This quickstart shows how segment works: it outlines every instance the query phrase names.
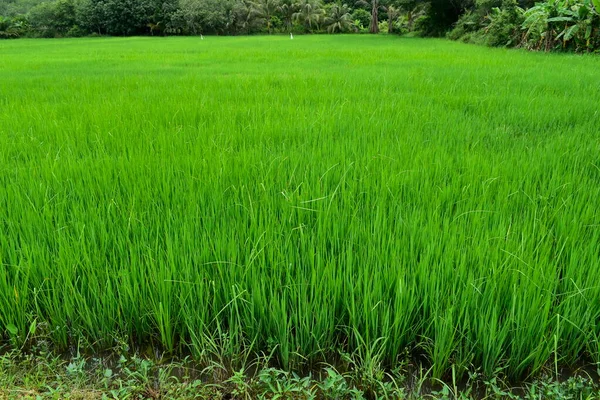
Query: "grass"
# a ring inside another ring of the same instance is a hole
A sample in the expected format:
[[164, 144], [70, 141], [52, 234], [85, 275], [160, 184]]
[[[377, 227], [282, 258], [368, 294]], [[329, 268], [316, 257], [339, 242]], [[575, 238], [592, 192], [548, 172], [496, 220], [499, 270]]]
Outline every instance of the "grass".
[[412, 379], [396, 370], [387, 373], [384, 379], [371, 386], [359, 370], [340, 372], [332, 367], [326, 367], [317, 373], [304, 376], [268, 366], [267, 360], [262, 360], [247, 368], [229, 371], [218, 379], [215, 372], [221, 368], [200, 370], [188, 360], [179, 361], [149, 360], [123, 351], [112, 353], [117, 357], [87, 357], [77, 354], [69, 358], [59, 357], [49, 352], [38, 349], [37, 353], [23, 354], [17, 351], [0, 354], [0, 399], [175, 399], [179, 400], [196, 399], [318, 399], [347, 400], [384, 399], [404, 400], [497, 399], [530, 400], [563, 400], [567, 399], [594, 400], [600, 398], [600, 388], [597, 381], [585, 371], [571, 371], [572, 376], [559, 378], [543, 375], [532, 381], [516, 387], [497, 377], [485, 379], [479, 374], [470, 372], [468, 380], [458, 383], [446, 383], [428, 380], [427, 371], [419, 370], [412, 371]]
[[591, 56], [551, 55], [482, 48], [444, 41], [363, 36], [303, 36], [290, 41], [287, 37], [30, 40], [0, 42], [0, 264], [0, 333], [12, 347], [26, 349], [34, 339], [48, 341], [57, 351], [78, 348], [97, 351], [114, 348], [120, 342], [208, 362], [216, 358], [238, 366], [253, 355], [270, 354], [283, 370], [297, 370], [348, 356], [367, 371], [381, 365], [391, 368], [408, 353], [426, 359], [436, 379], [479, 368], [487, 377], [502, 371], [511, 379], [530, 376], [548, 365], [556, 371], [586, 361], [600, 363], [600, 209], [599, 58]]

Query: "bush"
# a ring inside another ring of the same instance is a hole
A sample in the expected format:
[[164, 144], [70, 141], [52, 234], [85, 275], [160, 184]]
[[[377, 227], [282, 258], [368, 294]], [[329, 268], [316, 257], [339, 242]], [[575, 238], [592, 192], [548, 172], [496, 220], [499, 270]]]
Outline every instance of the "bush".
[[477, 4], [479, 8], [473, 11], [469, 11], [462, 16], [451, 31], [446, 35], [453, 40], [458, 40], [471, 43], [485, 44], [491, 46], [514, 46], [518, 45], [520, 34], [520, 27], [524, 20], [523, 11], [518, 5], [517, 0], [502, 0], [498, 7], [493, 6], [499, 3], [497, 0], [479, 0]]
[[398, 20], [394, 22], [394, 33], [396, 34], [403, 35], [408, 33], [409, 31], [405, 25], [402, 20]]
[[18, 38], [26, 34], [28, 24], [26, 18], [22, 16], [11, 18], [0, 16], [0, 39], [11, 39]]
[[493, 46], [500, 46], [509, 47], [519, 45], [520, 27], [524, 20], [523, 11], [518, 5], [516, 0], [503, 0], [501, 8], [494, 8], [488, 17], [489, 24], [485, 29], [486, 44]]
[[79, 27], [78, 25], [74, 25], [66, 34], [66, 37], [81, 37], [85, 36], [87, 32]]
[[[277, 32], [287, 32], [284, 26], [284, 24], [282, 20], [277, 16], [273, 15], [270, 19], [270, 23], [271, 29]], [[267, 32], [267, 30], [265, 27], [265, 32]]]
[[467, 12], [460, 18], [453, 29], [448, 33], [447, 38], [454, 40], [463, 40], [464, 37], [478, 31], [482, 28], [482, 21], [481, 17], [478, 13], [472, 12]]
[[387, 33], [389, 25], [387, 20], [383, 20], [385, 21], [379, 21], [378, 25], [380, 34], [381, 33]]
[[419, 36], [427, 37], [430, 36], [435, 36], [437, 31], [433, 27], [433, 23], [430, 16], [426, 14], [426, 15], [421, 16], [415, 20], [414, 25], [414, 31], [418, 33]]
[[370, 24], [371, 18], [371, 14], [367, 11], [361, 8], [358, 8], [352, 13], [351, 18], [355, 23], [355, 24], [359, 30], [366, 29], [367, 29], [368, 32], [368, 28]]

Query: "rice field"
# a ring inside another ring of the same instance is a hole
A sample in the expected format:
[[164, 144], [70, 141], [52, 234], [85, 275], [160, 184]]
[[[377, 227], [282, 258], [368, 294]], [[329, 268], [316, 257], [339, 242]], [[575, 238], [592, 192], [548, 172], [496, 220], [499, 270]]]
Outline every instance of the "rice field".
[[405, 356], [427, 361], [435, 378], [467, 366], [491, 375], [501, 368], [514, 379], [531, 375], [547, 365], [558, 367], [600, 361], [600, 63], [598, 56], [547, 55], [478, 47], [448, 41], [352, 35], [329, 36], [218, 38], [114, 38], [2, 41], [0, 49], [0, 343], [20, 347], [40, 337], [59, 349], [107, 350], [122, 342], [204, 360], [219, 354], [230, 360], [250, 354], [271, 354], [282, 367], [293, 369], [350, 354], [392, 367]]

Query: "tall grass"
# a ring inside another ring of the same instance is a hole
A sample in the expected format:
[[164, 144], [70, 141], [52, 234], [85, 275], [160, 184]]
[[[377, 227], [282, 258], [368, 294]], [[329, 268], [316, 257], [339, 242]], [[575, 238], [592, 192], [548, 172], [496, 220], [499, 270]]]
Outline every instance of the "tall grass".
[[22, 343], [33, 320], [46, 328], [57, 347], [109, 348], [118, 337], [176, 352], [190, 351], [201, 360], [213, 348], [232, 359], [245, 352], [273, 352], [285, 367], [331, 358], [338, 351], [375, 355], [391, 365], [407, 350], [425, 354], [439, 377], [453, 365], [481, 367], [489, 375], [501, 367], [516, 378], [536, 371], [552, 359], [568, 366], [587, 356], [600, 363], [600, 133], [598, 59], [486, 49], [443, 41], [354, 36], [286, 38], [146, 38], [0, 42], [0, 332], [16, 345]]

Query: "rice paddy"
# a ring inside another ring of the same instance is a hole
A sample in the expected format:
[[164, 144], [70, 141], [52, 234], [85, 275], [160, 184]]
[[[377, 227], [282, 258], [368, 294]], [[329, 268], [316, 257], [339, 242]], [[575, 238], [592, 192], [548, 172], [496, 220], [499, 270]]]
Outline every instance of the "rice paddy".
[[292, 369], [349, 354], [392, 367], [407, 353], [431, 365], [433, 377], [471, 366], [491, 375], [502, 368], [511, 378], [524, 378], [546, 366], [571, 366], [584, 361], [600, 363], [600, 213], [600, 59], [593, 56], [549, 55], [476, 47], [448, 41], [354, 35], [328, 36], [217, 38], [129, 38], [3, 41], [0, 49], [0, 339], [18, 348], [40, 334], [58, 349], [78, 348], [101, 351], [123, 342], [205, 360], [218, 353], [231, 360], [246, 354], [270, 354], [284, 368]]

